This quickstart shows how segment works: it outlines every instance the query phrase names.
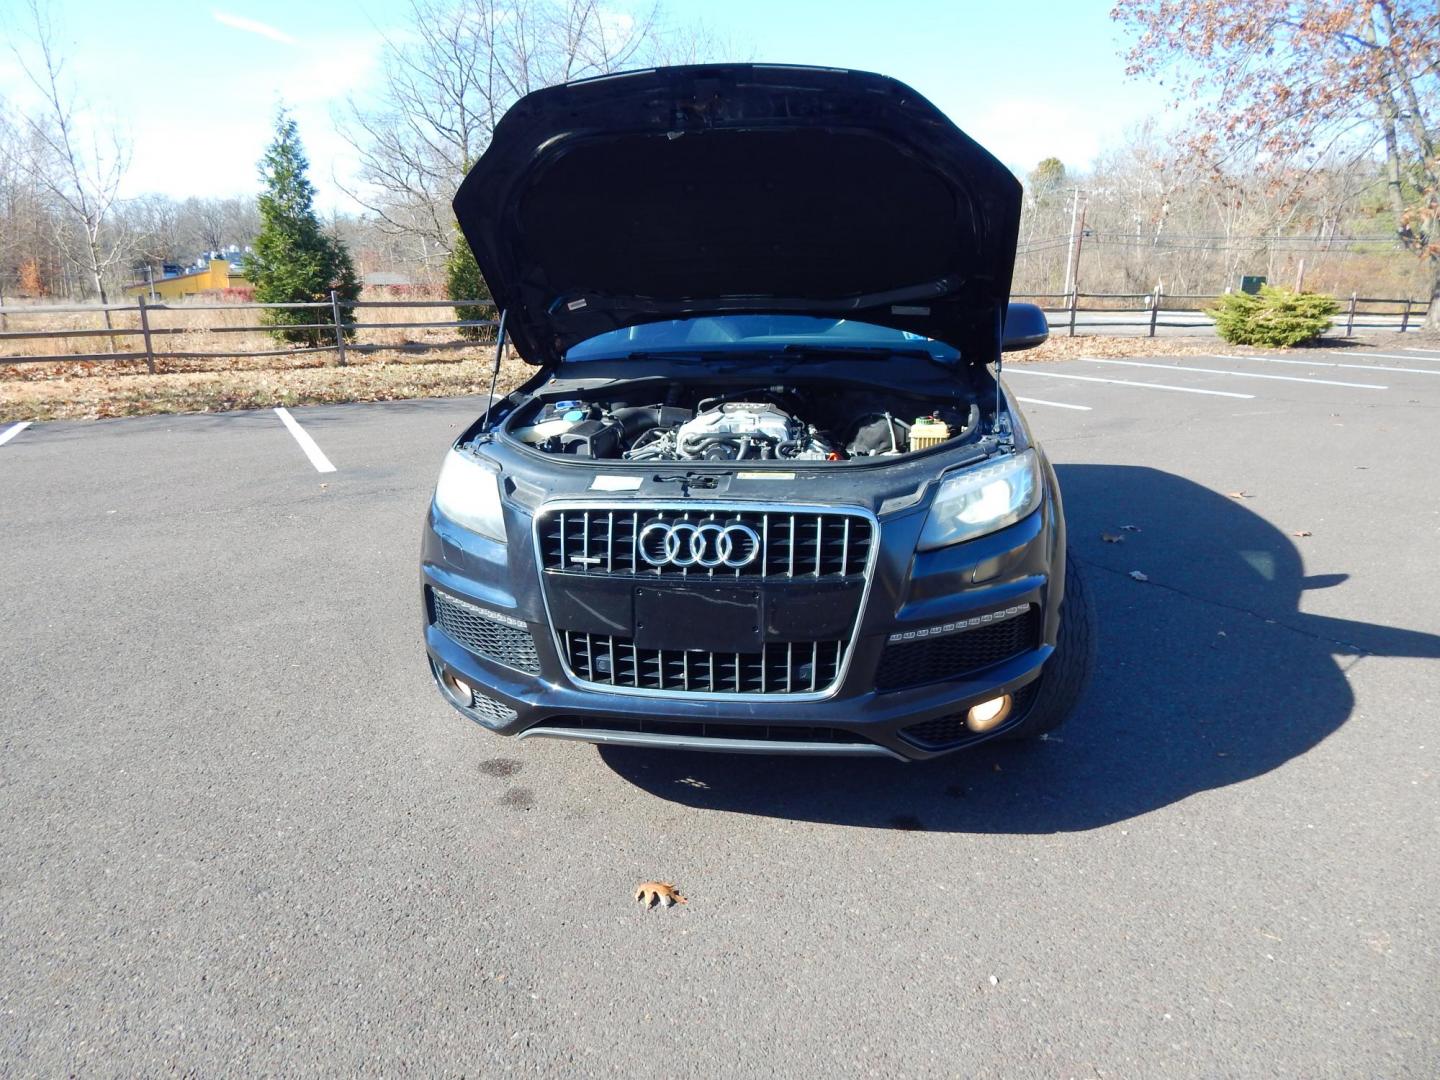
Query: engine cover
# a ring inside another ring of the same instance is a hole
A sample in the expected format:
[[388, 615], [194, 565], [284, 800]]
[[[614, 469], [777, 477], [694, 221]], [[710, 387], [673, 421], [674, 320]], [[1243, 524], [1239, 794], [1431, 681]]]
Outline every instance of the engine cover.
[[797, 444], [806, 440], [806, 429], [799, 421], [772, 404], [761, 402], [727, 402], [719, 407], [699, 414], [677, 429], [677, 445], [683, 454], [702, 454], [707, 447], [723, 441], [711, 436], [727, 436], [737, 440], [743, 436], [758, 436], [776, 444]]

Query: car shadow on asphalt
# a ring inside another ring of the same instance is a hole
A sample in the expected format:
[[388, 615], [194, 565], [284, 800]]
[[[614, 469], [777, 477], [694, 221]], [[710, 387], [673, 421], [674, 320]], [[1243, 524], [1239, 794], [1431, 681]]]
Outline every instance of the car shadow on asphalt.
[[1197, 793], [1259, 777], [1313, 748], [1347, 721], [1355, 704], [1346, 671], [1367, 656], [1440, 657], [1440, 635], [1304, 613], [1299, 608], [1305, 590], [1343, 586], [1343, 572], [1306, 576], [1300, 552], [1289, 537], [1243, 504], [1171, 474], [1141, 466], [1059, 465], [1072, 551], [1086, 571], [1096, 602], [1100, 633], [1098, 669], [1085, 698], [1062, 730], [1041, 742], [994, 742], [926, 763], [688, 753], [607, 746], [596, 752], [619, 776], [654, 795], [686, 806], [794, 820], [895, 829], [1008, 833], [1064, 832], [1100, 827], [1160, 808]]

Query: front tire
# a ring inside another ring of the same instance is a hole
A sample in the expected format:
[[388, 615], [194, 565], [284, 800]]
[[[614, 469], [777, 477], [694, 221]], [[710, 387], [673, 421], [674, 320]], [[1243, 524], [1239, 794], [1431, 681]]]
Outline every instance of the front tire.
[[1069, 716], [1085, 691], [1095, 665], [1096, 653], [1095, 615], [1091, 595], [1080, 564], [1067, 549], [1065, 594], [1060, 609], [1060, 620], [1055, 651], [1045, 664], [1037, 681], [1027, 715], [1004, 736], [1011, 739], [1027, 739], [1036, 738], [1059, 728]]

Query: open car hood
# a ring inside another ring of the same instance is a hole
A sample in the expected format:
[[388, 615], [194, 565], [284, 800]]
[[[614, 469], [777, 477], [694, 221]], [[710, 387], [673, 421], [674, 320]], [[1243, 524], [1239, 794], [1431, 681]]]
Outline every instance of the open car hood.
[[784, 313], [849, 319], [911, 331], [955, 346], [967, 362], [984, 363], [998, 359], [1019, 223], [1022, 187], [1010, 172], [917, 92], [887, 77], [847, 70], [743, 64], [665, 68], [601, 77], [540, 90], [520, 99], [497, 124], [489, 147], [462, 184], [453, 203], [459, 225], [506, 320], [507, 334], [525, 360], [547, 366], [557, 364], [570, 347], [597, 334], [649, 321], [726, 313]]

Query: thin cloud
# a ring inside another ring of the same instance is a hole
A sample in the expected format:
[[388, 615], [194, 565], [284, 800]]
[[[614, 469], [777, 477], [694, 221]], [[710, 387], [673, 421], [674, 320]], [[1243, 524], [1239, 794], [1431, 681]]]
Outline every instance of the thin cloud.
[[298, 44], [294, 38], [280, 30], [267, 24], [240, 16], [212, 9], [212, 17], [218, 22], [231, 28], [265, 37], [286, 45]]

